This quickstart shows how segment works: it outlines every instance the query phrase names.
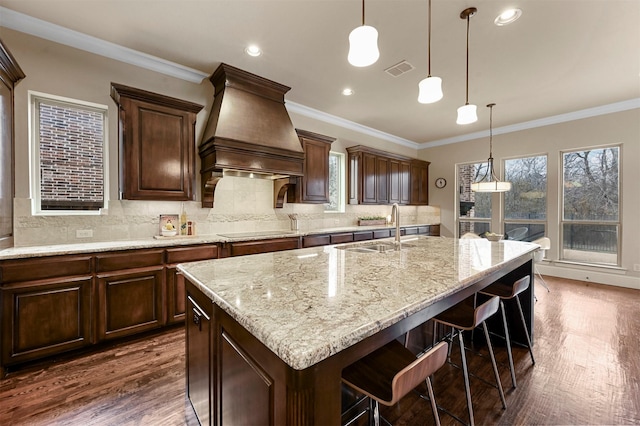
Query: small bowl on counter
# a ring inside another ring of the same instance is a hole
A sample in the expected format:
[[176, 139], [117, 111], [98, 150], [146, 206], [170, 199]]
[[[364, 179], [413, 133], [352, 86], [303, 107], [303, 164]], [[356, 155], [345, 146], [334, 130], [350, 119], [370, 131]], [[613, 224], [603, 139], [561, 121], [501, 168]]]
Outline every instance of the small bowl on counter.
[[164, 228], [161, 232], [162, 236], [169, 237], [178, 235], [177, 234], [177, 230], [165, 230]]

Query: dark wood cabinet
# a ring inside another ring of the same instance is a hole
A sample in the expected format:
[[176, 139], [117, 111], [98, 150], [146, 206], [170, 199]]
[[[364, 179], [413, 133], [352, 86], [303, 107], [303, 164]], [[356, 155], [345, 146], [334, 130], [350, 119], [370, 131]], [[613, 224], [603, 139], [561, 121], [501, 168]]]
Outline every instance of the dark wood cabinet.
[[415, 160], [411, 162], [411, 185], [410, 204], [415, 205], [428, 205], [428, 172], [429, 162]]
[[186, 392], [199, 420], [201, 425], [211, 425], [213, 418], [213, 406], [214, 398], [212, 393], [213, 385], [213, 347], [212, 302], [203, 298], [200, 292], [188, 288], [186, 301], [187, 305], [186, 318]]
[[91, 300], [93, 277], [91, 273], [91, 256], [65, 256], [5, 261], [0, 265], [0, 275], [2, 279], [0, 293], [2, 315], [1, 328], [1, 354], [3, 367], [40, 358], [62, 352], [83, 347], [92, 344], [92, 317]]
[[185, 289], [183, 277], [177, 273], [176, 264], [183, 262], [188, 262], [218, 258], [218, 249], [217, 245], [201, 245], [203, 246], [190, 247], [170, 248], [166, 250], [167, 262], [166, 274], [165, 279], [166, 279], [167, 301], [166, 305], [167, 309], [167, 323], [170, 324], [181, 322], [185, 320]]
[[287, 201], [290, 203], [310, 203], [321, 204], [329, 202], [329, 154], [334, 138], [299, 129], [295, 129], [299, 138], [304, 152], [303, 175], [302, 177], [295, 178], [295, 185], [287, 194]]
[[117, 84], [112, 83], [111, 96], [120, 107], [119, 122], [119, 135], [121, 150], [121, 189], [124, 199], [143, 200], [192, 200], [194, 195], [195, 175], [195, 132], [196, 114], [202, 109], [201, 105]]
[[428, 205], [428, 172], [429, 162], [414, 159], [363, 146], [347, 147], [348, 157], [348, 200], [350, 204], [405, 204]]
[[118, 338], [161, 327], [165, 324], [165, 310], [164, 249], [157, 250], [136, 250], [117, 253], [97, 254], [96, 259], [97, 283], [97, 307], [98, 317], [97, 321], [98, 339], [103, 340]]
[[15, 175], [14, 170], [14, 85], [26, 76], [25, 75], [3, 42], [0, 39], [0, 249], [13, 246], [13, 218], [14, 184]]

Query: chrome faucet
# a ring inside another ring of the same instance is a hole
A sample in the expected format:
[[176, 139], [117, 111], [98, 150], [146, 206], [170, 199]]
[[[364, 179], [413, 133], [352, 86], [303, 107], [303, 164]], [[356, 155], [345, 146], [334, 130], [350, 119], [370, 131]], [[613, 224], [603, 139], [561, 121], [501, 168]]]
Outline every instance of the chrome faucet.
[[395, 237], [394, 244], [397, 250], [401, 249], [400, 230], [400, 216], [399, 207], [398, 203], [393, 203], [392, 208], [391, 218], [392, 223], [395, 223]]

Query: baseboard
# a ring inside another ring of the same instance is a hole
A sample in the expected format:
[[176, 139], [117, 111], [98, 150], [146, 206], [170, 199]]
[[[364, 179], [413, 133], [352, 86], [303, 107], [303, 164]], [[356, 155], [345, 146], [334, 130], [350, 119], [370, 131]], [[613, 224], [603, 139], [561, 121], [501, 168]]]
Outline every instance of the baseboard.
[[594, 267], [569, 264], [551, 264], [544, 262], [536, 265], [537, 270], [544, 275], [590, 282], [634, 289], [640, 289], [640, 277], [626, 275], [626, 271], [622, 270], [608, 271]]

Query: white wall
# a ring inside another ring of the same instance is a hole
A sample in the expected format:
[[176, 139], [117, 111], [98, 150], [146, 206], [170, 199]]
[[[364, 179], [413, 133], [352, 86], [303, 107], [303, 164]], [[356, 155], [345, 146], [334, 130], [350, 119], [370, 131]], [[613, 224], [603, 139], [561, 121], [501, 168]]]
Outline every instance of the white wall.
[[[553, 260], [558, 260], [558, 239], [560, 211], [559, 199], [561, 180], [561, 151], [613, 144], [621, 144], [621, 172], [622, 268], [599, 268], [579, 266], [555, 261], [546, 263], [540, 267], [543, 273], [570, 278], [640, 288], [640, 272], [633, 270], [635, 265], [640, 265], [640, 165], [640, 108], [511, 133], [493, 136], [493, 155], [499, 173], [503, 159], [545, 153], [548, 157], [548, 185], [547, 232], [553, 243], [551, 251], [546, 255]], [[489, 147], [488, 137], [470, 141], [419, 150], [419, 158], [431, 161], [430, 176], [430, 204], [441, 207], [441, 234], [451, 236], [455, 233], [455, 216], [456, 164], [470, 162], [487, 162]], [[436, 189], [432, 182], [438, 177], [444, 177], [449, 184], [443, 189]]]

